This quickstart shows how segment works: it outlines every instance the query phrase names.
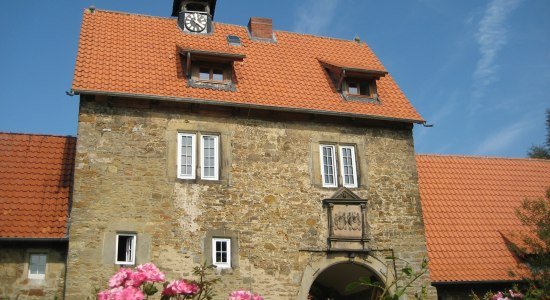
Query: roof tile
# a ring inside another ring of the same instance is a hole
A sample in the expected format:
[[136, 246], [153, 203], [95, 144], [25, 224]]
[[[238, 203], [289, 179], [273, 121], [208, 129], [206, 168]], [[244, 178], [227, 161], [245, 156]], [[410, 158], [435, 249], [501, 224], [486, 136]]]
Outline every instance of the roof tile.
[[69, 205], [69, 199], [72, 182], [76, 138], [55, 136], [5, 133], [0, 133], [0, 238], [61, 238], [66, 237]]
[[502, 232], [525, 232], [526, 229], [515, 216], [515, 210], [525, 198], [544, 197], [546, 188], [550, 187], [550, 160], [495, 158], [454, 156], [416, 155], [419, 178], [419, 185], [426, 235], [431, 277], [433, 282], [508, 280], [518, 280], [509, 274], [509, 270], [523, 270], [507, 247]]
[[[180, 30], [175, 18], [163, 18], [96, 10], [92, 13], [86, 10], [84, 14], [72, 90], [81, 93], [113, 93], [168, 98], [183, 101], [192, 99], [220, 104], [237, 105], [294, 110], [307, 110], [319, 113], [342, 114], [364, 117], [396, 119], [418, 122], [423, 121], [389, 74], [381, 78], [378, 83], [379, 104], [356, 101], [347, 101], [336, 91], [320, 61], [330, 61], [341, 65], [364, 69], [385, 71], [384, 67], [368, 46], [362, 43], [280, 31], [275, 31], [276, 43], [252, 41], [249, 37], [246, 27], [219, 23], [215, 23], [213, 33], [208, 35], [185, 34]], [[229, 91], [187, 87], [179, 51], [186, 49], [245, 55], [244, 61], [235, 63], [236, 91]], [[228, 45], [226, 35], [235, 35], [241, 38], [242, 46], [237, 47]]]

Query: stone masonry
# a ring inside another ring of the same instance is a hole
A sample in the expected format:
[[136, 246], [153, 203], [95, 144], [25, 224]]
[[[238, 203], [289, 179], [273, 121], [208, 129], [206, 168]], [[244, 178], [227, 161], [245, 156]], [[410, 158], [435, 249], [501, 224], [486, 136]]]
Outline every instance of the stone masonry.
[[[333, 195], [337, 189], [322, 188], [319, 167], [319, 143], [326, 142], [353, 144], [357, 149], [359, 188], [350, 190], [368, 202], [367, 220], [370, 226], [371, 248], [381, 252], [394, 251], [395, 255], [410, 262], [415, 269], [427, 255], [419, 199], [411, 124], [354, 120], [342, 117], [329, 117], [187, 104], [172, 102], [82, 95], [80, 107], [73, 205], [71, 220], [66, 299], [93, 298], [98, 289], [106, 289], [108, 278], [119, 268], [114, 263], [114, 241], [116, 231], [137, 232], [137, 264], [153, 262], [172, 279], [183, 277], [190, 278], [192, 267], [209, 260], [207, 236], [224, 231], [233, 238], [236, 250], [233, 268], [213, 275], [222, 278], [216, 289], [219, 299], [225, 299], [228, 292], [240, 288], [252, 289], [270, 299], [304, 299], [300, 291], [307, 280], [304, 274], [313, 261], [326, 257], [327, 217], [321, 201]], [[178, 131], [220, 134], [220, 181], [183, 180], [176, 177], [177, 136]], [[345, 258], [345, 254], [329, 254], [328, 257]], [[419, 283], [430, 283], [427, 273]], [[429, 292], [432, 299], [435, 294], [430, 287]]]

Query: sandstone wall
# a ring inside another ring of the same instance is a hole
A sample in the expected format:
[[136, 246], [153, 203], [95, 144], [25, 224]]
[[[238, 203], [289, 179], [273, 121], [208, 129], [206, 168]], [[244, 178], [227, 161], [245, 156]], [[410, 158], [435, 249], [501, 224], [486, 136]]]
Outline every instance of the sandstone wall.
[[[396, 255], [418, 266], [426, 252], [419, 200], [411, 126], [389, 127], [385, 124], [353, 124], [342, 119], [283, 114], [178, 104], [163, 102], [82, 96], [80, 109], [73, 204], [68, 265], [67, 299], [76, 299], [93, 295], [97, 288], [106, 288], [107, 279], [119, 268], [114, 264], [113, 241], [116, 231], [129, 231], [138, 233], [138, 255], [136, 263], [155, 262], [171, 279], [181, 276], [189, 277], [193, 266], [209, 259], [207, 235], [226, 231], [237, 243], [235, 268], [217, 273], [222, 280], [216, 289], [222, 300], [229, 291], [239, 288], [253, 289], [271, 299], [296, 299], [304, 278], [304, 270], [326, 249], [327, 227], [326, 209], [322, 207], [322, 200], [334, 194], [336, 189], [322, 188], [319, 170], [319, 142], [338, 142], [356, 144], [359, 163], [359, 188], [351, 190], [361, 197], [369, 200], [368, 219], [372, 241], [370, 247], [384, 251], [392, 249]], [[177, 131], [219, 133], [221, 142], [220, 181], [183, 180], [176, 178]]]
[[[0, 241], [0, 299], [56, 299], [62, 299], [64, 282], [67, 244], [65, 243], [23, 242], [9, 241]], [[41, 280], [28, 278], [28, 273], [29, 257], [30, 253], [43, 253], [47, 254], [47, 259], [45, 279]]]

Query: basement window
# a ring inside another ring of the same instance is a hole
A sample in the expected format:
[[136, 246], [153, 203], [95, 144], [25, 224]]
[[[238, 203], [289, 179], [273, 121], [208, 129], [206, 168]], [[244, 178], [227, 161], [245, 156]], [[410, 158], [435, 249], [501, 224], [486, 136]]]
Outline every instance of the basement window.
[[122, 265], [135, 265], [136, 239], [136, 234], [120, 233], [116, 235], [116, 247], [115, 260], [115, 264]]
[[39, 280], [45, 279], [46, 265], [47, 258], [47, 254], [37, 253], [31, 253], [29, 257], [28, 278], [31, 279], [41, 279]]

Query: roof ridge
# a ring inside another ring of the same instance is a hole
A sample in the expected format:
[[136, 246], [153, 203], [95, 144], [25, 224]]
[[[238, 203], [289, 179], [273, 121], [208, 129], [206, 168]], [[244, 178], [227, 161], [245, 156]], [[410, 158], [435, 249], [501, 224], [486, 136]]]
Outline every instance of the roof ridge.
[[42, 136], [57, 137], [72, 138], [76, 139], [76, 136], [68, 135], [63, 135], [49, 134], [31, 133], [13, 132], [8, 132], [0, 131], [0, 134], [15, 135], [35, 136]]
[[[366, 42], [362, 41], [358, 43], [353, 40], [341, 38], [327, 36], [319, 35], [308, 33], [295, 32], [287, 30], [275, 30], [274, 28], [273, 32], [279, 32], [298, 35], [314, 37], [324, 39], [340, 41], [348, 42], [357, 44], [364, 45], [370, 48]], [[124, 15], [140, 16], [144, 17], [160, 19], [169, 20], [177, 20], [173, 17], [168, 17], [156, 16], [138, 13], [124, 12], [105, 9], [100, 9], [96, 8], [93, 10], [100, 12], [110, 13]], [[214, 21], [212, 23], [238, 27], [247, 28], [247, 25], [241, 25], [222, 22]], [[84, 9], [88, 10], [89, 8]]]
[[550, 160], [546, 159], [533, 158], [523, 157], [509, 157], [487, 156], [472, 155], [460, 154], [429, 154], [425, 153], [427, 154], [415, 154], [415, 156], [433, 157], [462, 158], [484, 159], [496, 159], [515, 160], [536, 161], [549, 162], [550, 164]]
[[[172, 17], [167, 17], [148, 15], [149, 14], [136, 13], [117, 11], [113, 10], [103, 9], [93, 8], [94, 12], [91, 12], [92, 14], [96, 12], [101, 12], [117, 14], [124, 15], [139, 16], [158, 19], [172, 20], [176, 20], [176, 18]], [[90, 10], [91, 7], [89, 7], [84, 9], [85, 13]]]

